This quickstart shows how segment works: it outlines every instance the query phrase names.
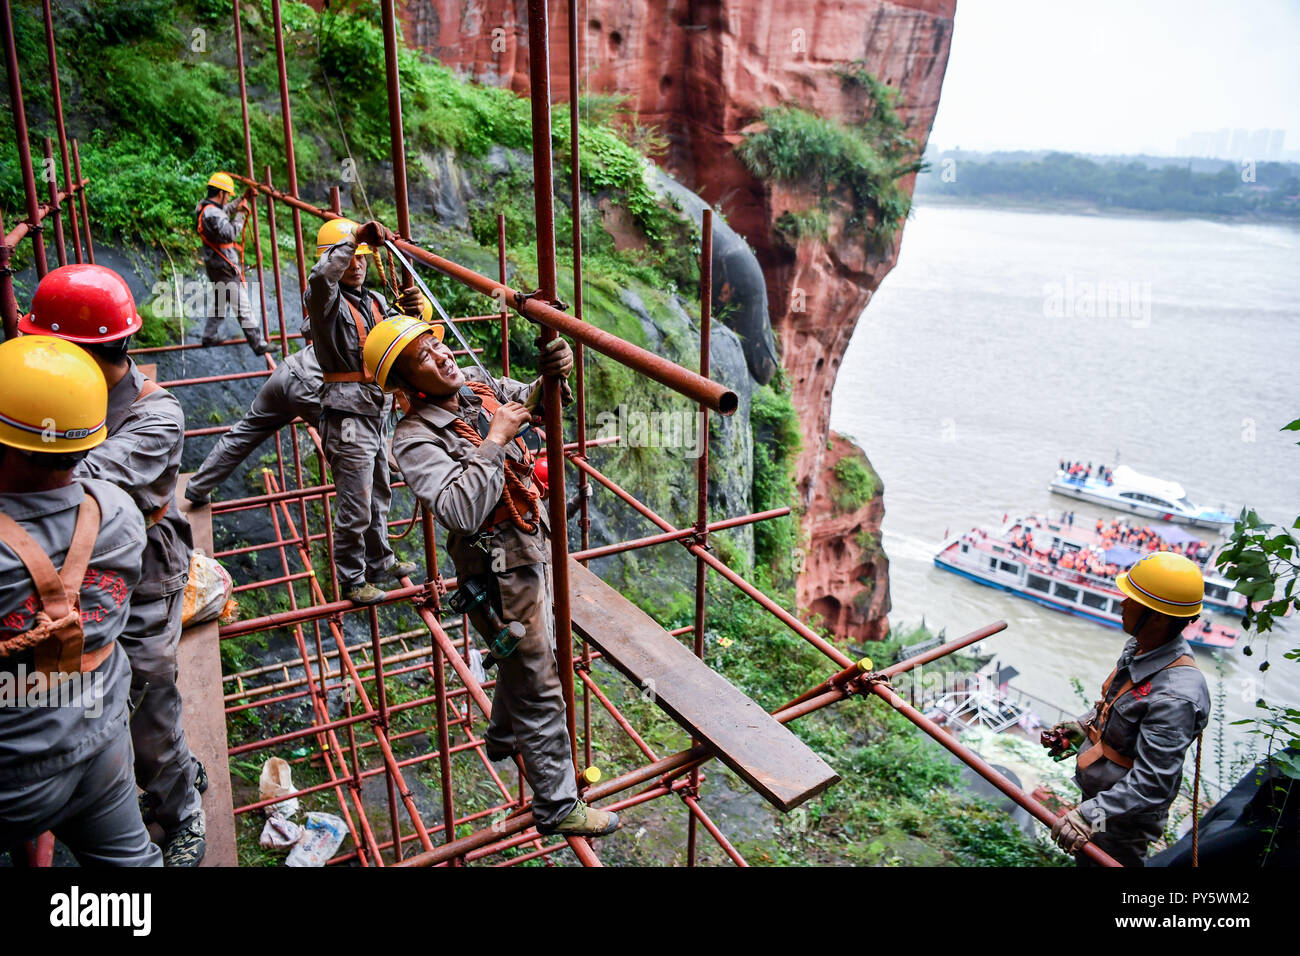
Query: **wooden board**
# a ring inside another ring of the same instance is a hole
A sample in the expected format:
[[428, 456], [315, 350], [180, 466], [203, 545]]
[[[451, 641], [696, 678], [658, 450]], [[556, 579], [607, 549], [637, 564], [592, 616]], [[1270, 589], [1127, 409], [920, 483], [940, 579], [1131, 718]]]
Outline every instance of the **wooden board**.
[[[178, 651], [178, 685], [182, 695], [183, 723], [190, 751], [205, 765], [210, 786], [203, 797], [206, 823], [206, 851], [201, 866], [238, 866], [228, 756], [228, 747], [217, 621], [213, 620], [183, 630]], [[214, 551], [210, 507], [194, 505], [182, 496], [191, 472], [179, 476], [176, 491], [177, 505], [190, 522], [195, 546], [210, 554]]]
[[602, 651], [610, 662], [639, 688], [652, 693], [656, 704], [686, 730], [711, 748], [717, 757], [778, 808], [787, 812], [841, 779], [816, 753], [763, 709], [701, 661], [653, 619], [586, 568], [570, 558], [571, 614], [574, 631]]
[[137, 363], [137, 366], [144, 378], [157, 381], [157, 367], [156, 363], [151, 363], [145, 364]]

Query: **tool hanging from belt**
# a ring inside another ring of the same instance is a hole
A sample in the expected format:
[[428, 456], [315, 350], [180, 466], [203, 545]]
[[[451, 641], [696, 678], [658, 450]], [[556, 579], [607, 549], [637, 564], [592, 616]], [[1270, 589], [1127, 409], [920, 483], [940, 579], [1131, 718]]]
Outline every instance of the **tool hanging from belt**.
[[[213, 243], [207, 236], [203, 228], [203, 216], [205, 207], [212, 206], [223, 208], [220, 204], [212, 200], [205, 199], [199, 206], [196, 224], [196, 230], [203, 243], [236, 269], [241, 283], [245, 281], [243, 264], [244, 260], [244, 246], [242, 242]], [[232, 255], [228, 255], [226, 250], [238, 249], [238, 261]]]
[[[1102, 699], [1096, 704], [1097, 716], [1084, 727], [1085, 733], [1094, 746], [1079, 755], [1077, 765], [1078, 769], [1085, 769], [1103, 757], [1127, 769], [1133, 767], [1134, 759], [1120, 753], [1104, 741], [1104, 735], [1113, 706], [1134, 688], [1132, 680], [1127, 680], [1113, 698], [1107, 699], [1110, 687], [1118, 672], [1116, 667], [1102, 685]], [[1195, 659], [1189, 655], [1183, 655], [1159, 670], [1161, 671], [1175, 667], [1187, 666], [1196, 667]]]
[[0, 539], [23, 563], [35, 586], [40, 605], [31, 629], [0, 640], [0, 661], [28, 650], [33, 651], [33, 672], [44, 674], [51, 683], [71, 673], [94, 671], [112, 654], [114, 640], [91, 652], [85, 654], [80, 602], [82, 584], [100, 531], [102, 518], [99, 504], [88, 487], [76, 517], [75, 528], [61, 569], [56, 571], [49, 557], [25, 529], [10, 516], [0, 513]]
[[[363, 314], [351, 301], [347, 296], [340, 292], [339, 297], [348, 306], [356, 328], [358, 339], [357, 352], [358, 356], [362, 355], [367, 340], [368, 330]], [[324, 383], [338, 383], [342, 382], [368, 384], [374, 383], [375, 379], [369, 372], [364, 370], [352, 372], [323, 372]], [[369, 309], [376, 324], [384, 319], [374, 298], [368, 297]]]

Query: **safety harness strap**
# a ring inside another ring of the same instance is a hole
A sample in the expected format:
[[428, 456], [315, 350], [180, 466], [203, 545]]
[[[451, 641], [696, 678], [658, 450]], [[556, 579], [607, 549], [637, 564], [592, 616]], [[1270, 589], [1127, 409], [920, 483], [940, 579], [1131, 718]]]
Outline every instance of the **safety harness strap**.
[[[1102, 685], [1102, 701], [1098, 702], [1097, 718], [1086, 726], [1085, 731], [1093, 746], [1078, 756], [1077, 765], [1079, 769], [1085, 769], [1103, 757], [1127, 769], [1133, 767], [1134, 759], [1122, 754], [1103, 741], [1105, 731], [1113, 705], [1133, 689], [1133, 681], [1127, 680], [1113, 698], [1107, 699], [1110, 687], [1118, 672], [1116, 667]], [[1197, 666], [1193, 657], [1189, 655], [1183, 655], [1160, 670], [1183, 666]]]
[[0, 538], [23, 563], [34, 584], [41, 606], [36, 613], [34, 626], [29, 630], [0, 641], [0, 659], [32, 648], [34, 670], [53, 678], [56, 674], [95, 669], [108, 655], [100, 651], [83, 656], [84, 634], [81, 624], [80, 591], [101, 526], [101, 508], [88, 488], [78, 512], [73, 535], [61, 570], [56, 572], [50, 558], [25, 529], [8, 515], [0, 513]]
[[[374, 377], [366, 371], [357, 371], [353, 372], [323, 372], [323, 381], [327, 383], [335, 383], [344, 382], [368, 384], [374, 383]], [[363, 352], [367, 339], [368, 331], [363, 313], [348, 298], [340, 293], [340, 298], [347, 304], [355, 325], [358, 338], [358, 353]], [[383, 316], [379, 313], [378, 303], [371, 297], [368, 304], [375, 323], [383, 321]]]
[[243, 246], [234, 242], [220, 243], [213, 243], [208, 237], [203, 228], [202, 222], [205, 207], [209, 205], [220, 206], [214, 201], [205, 199], [200, 205], [197, 216], [196, 230], [203, 243], [236, 268], [239, 272], [241, 283], [243, 279], [243, 273], [242, 262], [236, 260], [233, 254], [228, 254], [226, 250], [238, 249], [242, 258]]

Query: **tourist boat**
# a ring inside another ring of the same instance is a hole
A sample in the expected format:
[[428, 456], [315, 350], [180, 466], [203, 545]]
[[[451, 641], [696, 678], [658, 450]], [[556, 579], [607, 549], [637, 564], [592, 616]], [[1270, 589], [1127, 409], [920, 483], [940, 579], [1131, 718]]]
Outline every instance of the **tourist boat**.
[[[1214, 612], [1243, 615], [1247, 604], [1245, 596], [1234, 589], [1231, 582], [1216, 572], [1214, 559], [1218, 549], [1181, 527], [1159, 522], [1137, 524], [1120, 518], [1107, 525], [1074, 514], [1051, 510], [1044, 514], [1033, 514], [1009, 525], [1007, 540], [1014, 541], [1024, 530], [1031, 532], [1043, 553], [1077, 552], [1089, 548], [1097, 550], [1109, 565], [1124, 571], [1144, 554], [1157, 549], [1158, 543], [1186, 555], [1201, 567], [1205, 582], [1204, 604]], [[1147, 531], [1159, 538], [1159, 542], [1150, 538], [1146, 547], [1123, 543], [1133, 537], [1126, 532]]]
[[1105, 478], [1095, 469], [1090, 475], [1070, 474], [1068, 470], [1058, 469], [1049, 489], [1057, 494], [1103, 505], [1126, 513], [1155, 518], [1164, 521], [1223, 531], [1234, 523], [1234, 517], [1226, 512], [1201, 507], [1191, 502], [1180, 484], [1141, 474], [1126, 466], [1121, 465], [1107, 471]]
[[[984, 585], [1002, 590], [1033, 601], [1048, 608], [1086, 618], [1111, 627], [1122, 627], [1122, 603], [1124, 596], [1115, 586], [1113, 579], [1078, 570], [1062, 568], [1051, 563], [1038, 551], [1014, 546], [1022, 522], [1017, 521], [997, 531], [976, 528], [947, 538], [933, 559], [936, 566]], [[1232, 649], [1237, 641], [1239, 632], [1201, 619], [1182, 632], [1189, 644], [1209, 649]], [[1034, 548], [1042, 547], [1046, 542], [1035, 538]]]

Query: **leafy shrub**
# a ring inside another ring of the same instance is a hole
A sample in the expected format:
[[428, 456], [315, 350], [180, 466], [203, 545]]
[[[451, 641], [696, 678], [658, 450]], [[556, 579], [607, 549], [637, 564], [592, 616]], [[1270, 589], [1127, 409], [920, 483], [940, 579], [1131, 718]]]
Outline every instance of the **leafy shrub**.
[[877, 489], [877, 478], [866, 462], [855, 453], [851, 452], [837, 462], [832, 471], [838, 486], [832, 494], [836, 507], [843, 511], [853, 511], [865, 504], [875, 496]]

